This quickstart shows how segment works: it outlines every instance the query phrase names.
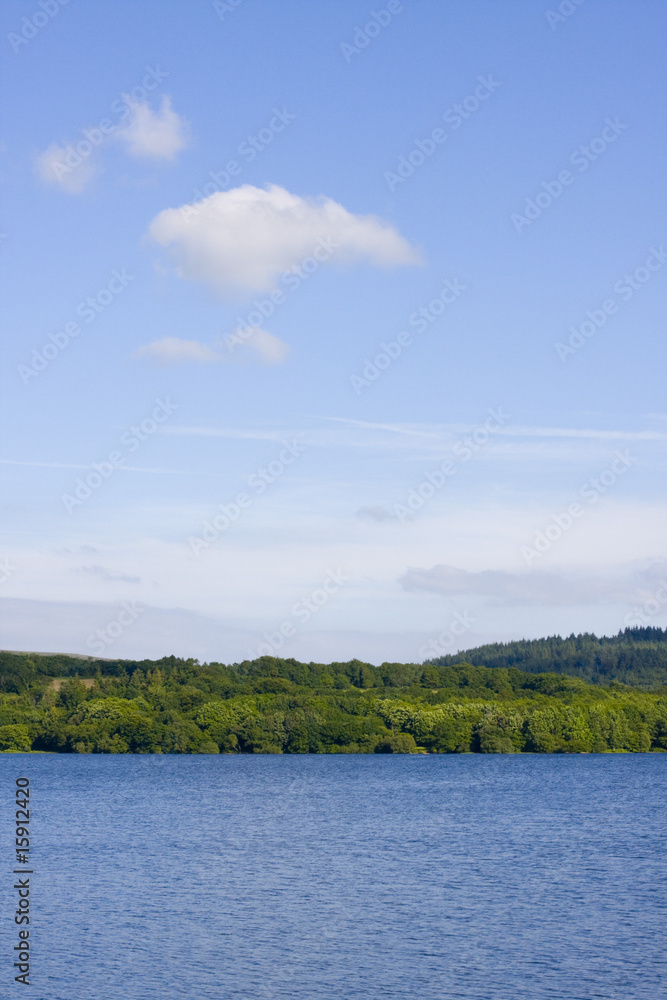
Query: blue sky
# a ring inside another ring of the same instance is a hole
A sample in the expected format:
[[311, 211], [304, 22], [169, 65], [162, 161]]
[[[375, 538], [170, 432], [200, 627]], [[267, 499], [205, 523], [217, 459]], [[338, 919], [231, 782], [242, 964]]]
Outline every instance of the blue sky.
[[173, 653], [230, 662], [264, 652], [310, 659], [416, 660], [489, 641], [667, 623], [664, 482], [667, 423], [664, 388], [665, 210], [665, 7], [659, 2], [396, 2], [164, 2], [8, 2], [3, 5], [2, 242], [4, 321], [1, 585], [5, 648], [153, 657]]

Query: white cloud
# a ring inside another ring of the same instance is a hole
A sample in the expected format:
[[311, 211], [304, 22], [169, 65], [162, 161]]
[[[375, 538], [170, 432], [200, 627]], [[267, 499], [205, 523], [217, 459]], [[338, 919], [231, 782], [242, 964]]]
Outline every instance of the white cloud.
[[152, 111], [148, 102], [134, 102], [126, 94], [125, 99], [130, 108], [129, 119], [116, 130], [116, 137], [127, 144], [129, 155], [159, 159], [173, 159], [175, 155], [187, 145], [185, 120], [172, 110], [170, 98], [164, 94], [159, 112]]
[[257, 327], [255, 327], [246, 339], [246, 344], [257, 353], [261, 362], [268, 365], [272, 365], [281, 363], [285, 361], [289, 353], [289, 348], [287, 344], [267, 331]]
[[113, 136], [124, 142], [130, 155], [171, 160], [186, 144], [186, 123], [171, 107], [170, 97], [163, 96], [160, 110], [154, 113], [147, 102], [139, 103], [124, 95], [130, 113], [126, 122], [106, 128], [104, 133], [97, 127], [82, 130], [82, 136], [70, 142], [54, 143], [34, 157], [34, 169], [37, 176], [46, 183], [54, 185], [71, 194], [80, 194], [90, 183], [99, 171], [100, 151]]
[[138, 359], [149, 358], [158, 364], [165, 365], [187, 362], [200, 362], [207, 363], [219, 361], [220, 357], [208, 346], [193, 340], [186, 340], [175, 337], [166, 337], [162, 339], [140, 347], [134, 352], [133, 357]]
[[399, 581], [405, 590], [433, 592], [452, 598], [466, 596], [497, 599], [502, 605], [543, 605], [554, 606], [591, 605], [606, 602], [630, 602], [638, 600], [653, 580], [658, 578], [665, 564], [656, 564], [629, 577], [611, 578], [571, 572], [541, 571], [516, 572], [489, 570], [473, 572], [440, 563], [429, 569], [409, 568]]
[[284, 271], [311, 256], [317, 266], [332, 260], [345, 263], [365, 261], [377, 266], [388, 267], [420, 263], [419, 254], [392, 226], [373, 216], [354, 215], [330, 198], [301, 198], [276, 185], [269, 185], [266, 190], [248, 184], [225, 192], [218, 192], [193, 205], [161, 211], [152, 221], [148, 234], [157, 244], [170, 249], [178, 274], [184, 279], [203, 282], [223, 296], [270, 291]]
[[243, 349], [248, 348], [254, 352], [257, 360], [266, 365], [279, 364], [286, 360], [290, 350], [287, 344], [267, 331], [257, 328], [249, 328], [240, 342], [241, 354], [232, 356], [229, 352], [219, 352], [208, 345], [194, 340], [186, 340], [175, 337], [167, 337], [139, 347], [132, 356], [137, 359], [148, 358], [160, 365], [179, 364], [189, 362], [212, 363], [230, 363], [244, 360]]
[[93, 152], [83, 155], [76, 151], [71, 144], [64, 146], [54, 142], [44, 151], [35, 157], [34, 168], [37, 175], [45, 183], [54, 185], [71, 194], [79, 194], [85, 189], [98, 172], [98, 165], [92, 160]]

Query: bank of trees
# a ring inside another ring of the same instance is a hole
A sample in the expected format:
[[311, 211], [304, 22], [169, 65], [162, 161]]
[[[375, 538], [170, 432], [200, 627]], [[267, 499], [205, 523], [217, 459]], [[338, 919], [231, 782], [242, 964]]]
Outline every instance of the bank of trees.
[[158, 661], [89, 661], [71, 658], [0, 653], [0, 751], [38, 751], [76, 753], [462, 753], [667, 751], [667, 689], [639, 690], [614, 681], [605, 686], [559, 672], [531, 673], [512, 666], [487, 667], [468, 664], [384, 664], [378, 668], [361, 662], [318, 664], [268, 657], [229, 666], [168, 657]]
[[[535, 640], [525, 640], [487, 645], [465, 651], [465, 659], [474, 665], [485, 665], [491, 667], [515, 667], [523, 671], [538, 673], [548, 671], [578, 676], [592, 683], [607, 685], [613, 680], [646, 689], [667, 685], [667, 630], [656, 627], [635, 627], [626, 629], [611, 637], [600, 637], [587, 633], [562, 638], [558, 636]], [[436, 666], [450, 666], [460, 661], [461, 654], [443, 656], [432, 661]]]

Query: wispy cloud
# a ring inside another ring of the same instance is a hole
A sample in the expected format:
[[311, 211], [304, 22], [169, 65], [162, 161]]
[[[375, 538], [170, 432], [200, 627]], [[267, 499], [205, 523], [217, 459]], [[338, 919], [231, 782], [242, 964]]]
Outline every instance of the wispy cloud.
[[123, 95], [127, 114], [127, 120], [100, 128], [82, 129], [79, 137], [71, 141], [53, 142], [43, 151], [35, 155], [33, 165], [35, 173], [39, 179], [70, 194], [81, 194], [99, 174], [104, 150], [113, 141], [121, 142], [129, 156], [159, 160], [172, 160], [187, 144], [187, 122], [172, 109], [170, 98], [164, 94], [159, 111], [153, 111], [147, 101], [137, 102], [128, 95]]
[[256, 360], [265, 365], [279, 364], [285, 361], [289, 353], [289, 346], [276, 336], [258, 327], [253, 327], [244, 332], [244, 337], [240, 345], [240, 352], [233, 355], [227, 351], [217, 349], [216, 345], [209, 345], [193, 340], [187, 340], [175, 337], [167, 337], [139, 347], [132, 355], [135, 359], [148, 359], [161, 366], [192, 362], [201, 363], [244, 363], [248, 358], [248, 354]]
[[385, 507], [376, 505], [377, 506], [365, 506], [360, 508], [356, 511], [356, 515], [362, 518], [382, 523], [388, 520], [394, 520], [395, 516], [390, 513]]
[[[426, 424], [422, 425], [373, 422], [340, 417], [310, 415], [300, 418], [298, 423], [287, 429], [282, 424], [278, 431], [270, 424], [260, 432], [268, 440], [289, 433], [306, 434], [309, 445], [316, 447], [349, 449], [401, 455], [405, 461], [416, 462], [432, 460], [434, 455], [445, 456], [450, 454], [456, 442], [475, 429], [476, 423]], [[479, 460], [488, 461], [530, 463], [533, 467], [536, 461], [552, 467], [561, 462], [575, 462], [589, 466], [594, 457], [596, 461], [607, 455], [612, 442], [634, 441], [660, 447], [663, 437], [660, 433], [624, 431], [598, 432], [594, 429], [583, 435], [570, 434], [567, 428], [520, 428], [520, 435], [507, 434], [507, 427], [501, 427], [479, 456]], [[162, 433], [190, 433], [202, 436], [257, 436], [257, 429], [228, 428], [201, 425], [191, 429], [162, 428]]]
[[294, 432], [290, 430], [268, 429], [258, 430], [238, 428], [201, 426], [164, 426], [160, 431], [165, 434], [184, 436], [215, 437], [243, 440], [270, 441], [281, 441], [289, 434]]
[[365, 429], [385, 431], [396, 434], [420, 437], [436, 437], [443, 431], [469, 429], [468, 425], [413, 425], [378, 423], [358, 420], [353, 418], [333, 417], [323, 417], [327, 421], [345, 424]]
[[209, 363], [224, 360], [208, 346], [197, 341], [182, 339], [175, 337], [167, 337], [139, 347], [132, 356], [137, 359], [147, 358], [159, 365], [169, 365], [190, 362]]
[[638, 431], [560, 428], [537, 427], [515, 426], [507, 427], [498, 432], [500, 435], [542, 438], [569, 438], [590, 439], [614, 441], [667, 441], [667, 432], [646, 430]]
[[520, 572], [489, 570], [470, 572], [457, 567], [441, 564], [428, 568], [409, 568], [399, 581], [405, 590], [435, 593], [452, 598], [468, 596], [491, 599], [503, 605], [525, 605], [572, 606], [592, 605], [608, 602], [631, 602], [637, 600], [664, 567], [662, 562], [627, 577], [612, 578], [571, 572], [540, 571]]
[[100, 565], [80, 567], [80, 571], [101, 579], [107, 582], [141, 583], [141, 577], [114, 572]]
[[[566, 438], [620, 441], [667, 441], [667, 432], [650, 430], [630, 431], [620, 429], [610, 430], [591, 428], [584, 429], [517, 425], [507, 424], [494, 432], [496, 437], [555, 438]], [[361, 428], [387, 431], [395, 434], [434, 438], [443, 434], [464, 433], [475, 425], [460, 423], [428, 424], [404, 424], [371, 422], [350, 418], [326, 416], [320, 419], [328, 421], [347, 424]]]
[[[20, 460], [0, 459], [0, 464], [9, 465], [46, 468], [61, 469], [90, 470], [95, 470], [96, 466], [93, 464], [85, 464]], [[138, 467], [128, 466], [123, 464], [116, 467], [117, 471], [126, 472], [147, 473], [177, 475], [186, 475], [187, 473], [181, 470], [166, 469], [147, 467]]]
[[86, 157], [80, 156], [70, 145], [66, 146], [54, 142], [45, 150], [41, 153], [36, 155], [34, 162], [35, 173], [43, 182], [57, 187], [70, 194], [80, 194], [86, 189], [98, 173], [100, 168], [97, 156], [92, 150]]

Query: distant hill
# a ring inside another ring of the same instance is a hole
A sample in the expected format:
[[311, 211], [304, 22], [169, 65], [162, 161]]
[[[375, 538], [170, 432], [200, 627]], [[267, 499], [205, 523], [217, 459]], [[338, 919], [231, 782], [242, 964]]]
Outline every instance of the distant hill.
[[452, 666], [464, 660], [474, 665], [509, 668], [514, 667], [522, 671], [532, 673], [554, 672], [579, 677], [590, 683], [608, 685], [614, 681], [645, 689], [655, 689], [667, 685], [667, 630], [655, 627], [627, 628], [613, 637], [598, 637], [591, 633], [573, 634], [566, 638], [556, 636], [533, 640], [523, 640], [485, 645], [456, 654], [447, 655], [428, 662], [438, 666]]
[[430, 676], [425, 683], [424, 672], [427, 667], [449, 667], [465, 664], [495, 668], [515, 668], [526, 673], [558, 673], [580, 678], [592, 684], [607, 686], [615, 682], [647, 690], [667, 688], [667, 628], [627, 628], [613, 637], [598, 637], [592, 633], [485, 645], [420, 663], [384, 663], [378, 667], [355, 659], [344, 663], [302, 663], [292, 658], [262, 657], [257, 660], [231, 664], [215, 662], [201, 664], [195, 659], [170, 656], [155, 660], [127, 660], [89, 657], [78, 654], [35, 653], [0, 651], [0, 691], [20, 692], [51, 678], [104, 676], [119, 677], [137, 670], [144, 673], [159, 668], [168, 676], [174, 672], [215, 679], [215, 687], [254, 689], [256, 678], [275, 677], [306, 687], [319, 688], [322, 676], [336, 690], [351, 686], [368, 689], [380, 687], [405, 688], [420, 686], [442, 687], [446, 677]]

